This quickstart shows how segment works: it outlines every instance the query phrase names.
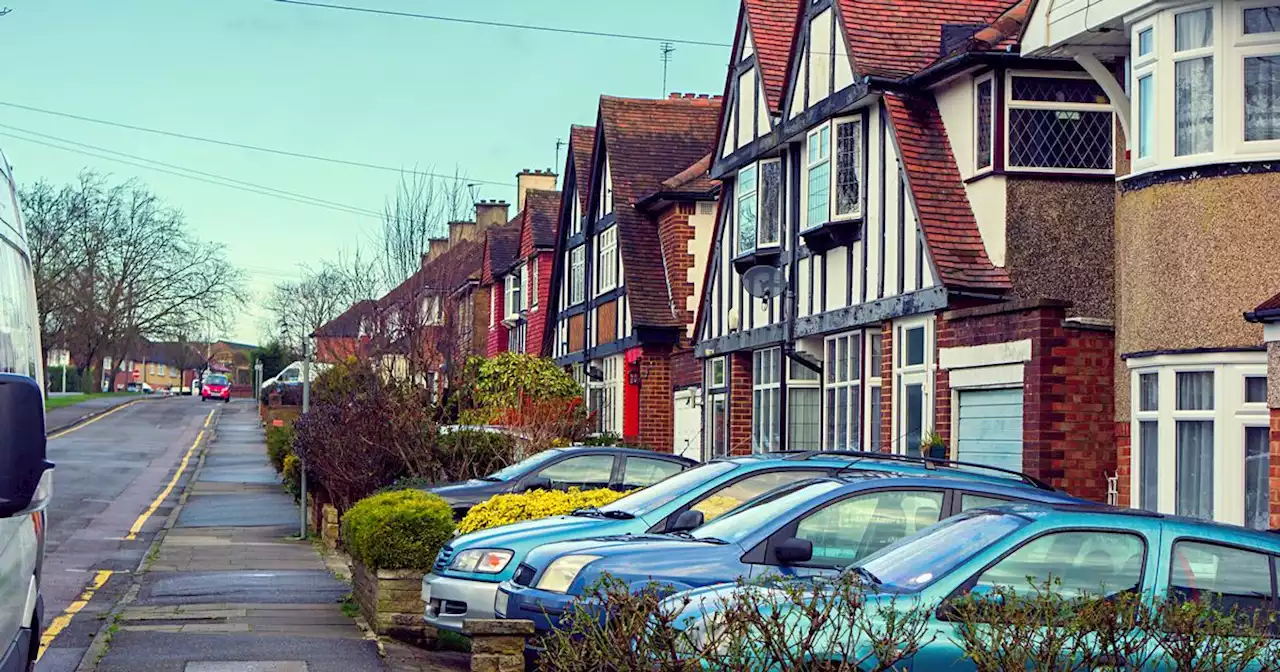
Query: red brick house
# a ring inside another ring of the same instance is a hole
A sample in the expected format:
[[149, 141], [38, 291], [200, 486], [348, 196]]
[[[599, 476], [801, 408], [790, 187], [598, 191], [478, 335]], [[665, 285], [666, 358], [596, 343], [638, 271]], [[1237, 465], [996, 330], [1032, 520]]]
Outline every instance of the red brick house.
[[1026, 17], [1028, 2], [989, 0], [880, 2], [873, 0], [743, 0], [709, 177], [724, 182], [696, 324], [695, 353], [703, 361], [704, 456], [800, 449], [861, 449], [954, 458], [1024, 472], [1080, 495], [1106, 500], [1117, 468], [1114, 441], [1113, 237], [1116, 119], [1104, 93], [1074, 61], [1057, 58], [1027, 59], [1011, 49]]
[[550, 171], [525, 171], [517, 174], [518, 213], [506, 226], [489, 232], [495, 240], [486, 243], [488, 248], [483, 283], [490, 293], [490, 321], [486, 353], [490, 356], [502, 352], [539, 354], [544, 337], [553, 253], [561, 199], [560, 192], [545, 188], [555, 186], [557, 175]]
[[376, 317], [378, 303], [373, 300], [365, 300], [356, 303], [346, 311], [318, 328], [311, 334], [316, 361], [334, 363], [349, 357], [360, 357], [366, 355], [372, 332], [372, 322]]
[[719, 184], [706, 176], [720, 110], [719, 98], [674, 94], [670, 99], [651, 100], [601, 97], [595, 129], [572, 128], [555, 250], [550, 321], [542, 349], [585, 385], [589, 407], [597, 414], [600, 430], [657, 450], [683, 452], [700, 444], [700, 420], [696, 411], [698, 372], [691, 364], [690, 329], [702, 276]]

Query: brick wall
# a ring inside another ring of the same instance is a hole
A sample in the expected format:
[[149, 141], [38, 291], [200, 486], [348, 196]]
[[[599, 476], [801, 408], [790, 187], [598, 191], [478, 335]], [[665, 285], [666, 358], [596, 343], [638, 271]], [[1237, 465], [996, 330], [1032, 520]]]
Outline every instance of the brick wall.
[[695, 238], [695, 231], [689, 220], [696, 210], [696, 203], [676, 203], [662, 212], [658, 219], [658, 234], [665, 265], [665, 270], [672, 301], [678, 318], [687, 323], [694, 321], [694, 315], [687, 309], [688, 299], [692, 296], [694, 289], [693, 283], [689, 281], [689, 270], [693, 268], [694, 258], [689, 252], [690, 242]]
[[537, 288], [538, 304], [536, 312], [530, 309], [526, 334], [526, 352], [535, 355], [540, 354], [544, 336], [549, 307], [549, 302], [553, 254], [549, 252], [540, 252], [530, 258], [529, 263], [537, 265]]
[[882, 324], [881, 415], [881, 451], [886, 452], [893, 452], [894, 437], [892, 417], [894, 391], [893, 380], [893, 368], [894, 354], [893, 331], [892, 323], [886, 322]]
[[[1043, 301], [1017, 301], [989, 306], [958, 310], [944, 314], [939, 321], [938, 348], [1031, 340], [1031, 359], [1024, 364], [1023, 472], [1077, 495], [1098, 501], [1106, 501], [1108, 476], [1117, 470], [1116, 431], [1114, 419], [1114, 337], [1113, 332], [1073, 327], [1064, 323], [1067, 303]], [[936, 427], [945, 428], [950, 442], [950, 385], [943, 386], [944, 372], [938, 374]]]
[[730, 455], [746, 455], [751, 453], [752, 382], [752, 354], [748, 352], [738, 352], [728, 355], [729, 373], [729, 404], [728, 447]]
[[639, 443], [648, 448], [663, 452], [673, 452], [674, 416], [671, 361], [672, 353], [669, 346], [645, 346], [638, 362], [640, 377], [639, 404]]
[[[1131, 426], [1129, 422], [1119, 422], [1115, 422], [1115, 439], [1117, 462], [1117, 505], [1121, 507], [1131, 507], [1131, 480], [1132, 476], [1131, 465], [1132, 454], [1131, 443]], [[1273, 444], [1272, 450], [1273, 454], [1277, 451]], [[1273, 484], [1273, 498], [1276, 492]]]

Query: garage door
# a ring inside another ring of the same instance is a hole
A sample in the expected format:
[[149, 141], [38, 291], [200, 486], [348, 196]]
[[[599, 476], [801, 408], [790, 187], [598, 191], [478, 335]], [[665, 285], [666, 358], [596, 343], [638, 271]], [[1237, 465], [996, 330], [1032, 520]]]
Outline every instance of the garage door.
[[963, 391], [959, 393], [959, 405], [957, 435], [957, 459], [1018, 471], [1022, 471], [1023, 393], [1021, 388], [1009, 389]]

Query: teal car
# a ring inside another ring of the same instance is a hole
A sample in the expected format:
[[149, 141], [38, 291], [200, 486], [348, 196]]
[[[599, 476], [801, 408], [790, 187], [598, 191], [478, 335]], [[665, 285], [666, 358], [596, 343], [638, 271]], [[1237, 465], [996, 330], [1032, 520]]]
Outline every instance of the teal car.
[[781, 486], [808, 479], [856, 469], [915, 475], [943, 472], [963, 477], [1044, 490], [1052, 489], [1026, 475], [972, 465], [879, 453], [804, 451], [717, 459], [677, 474], [602, 507], [578, 510], [571, 514], [483, 530], [456, 538], [441, 549], [430, 573], [423, 578], [421, 590], [425, 622], [437, 628], [461, 632], [463, 619], [494, 619], [498, 585], [529, 569], [521, 565], [533, 548], [550, 543], [590, 538], [683, 532], [710, 521], [742, 503]]
[[[860, 561], [847, 569], [875, 585], [877, 594], [867, 596], [869, 609], [929, 608], [930, 612], [922, 648], [903, 669], [965, 672], [976, 669], [955, 643], [957, 627], [948, 619], [950, 602], [999, 589], [1024, 593], [1053, 579], [1065, 596], [1108, 596], [1138, 592], [1153, 602], [1157, 598], [1208, 598], [1225, 608], [1280, 615], [1275, 577], [1280, 565], [1280, 534], [1111, 507], [1066, 507], [1038, 504], [1018, 504], [968, 511], [941, 522]], [[675, 620], [695, 639], [715, 622], [714, 613], [734, 597], [737, 585], [723, 584], [673, 595], [666, 605], [683, 610]]]

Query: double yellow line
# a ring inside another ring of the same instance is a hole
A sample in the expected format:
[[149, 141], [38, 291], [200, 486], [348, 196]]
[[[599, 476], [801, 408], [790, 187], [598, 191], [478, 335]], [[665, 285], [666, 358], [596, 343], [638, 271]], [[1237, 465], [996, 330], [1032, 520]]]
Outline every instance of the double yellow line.
[[[43, 656], [46, 650], [52, 642], [71, 622], [74, 616], [86, 607], [95, 594], [107, 581], [114, 572], [108, 570], [100, 570], [78, 599], [70, 604], [65, 610], [48, 625], [41, 638], [38, 658]], [[124, 540], [135, 540], [144, 525], [171, 493], [186, 470], [195, 451], [204, 438], [217, 410], [213, 409], [207, 416], [202, 428], [182, 459], [177, 470], [167, 485], [133, 524]], [[63, 431], [48, 438], [55, 438], [84, 427], [121, 409], [121, 406], [80, 425]]]

